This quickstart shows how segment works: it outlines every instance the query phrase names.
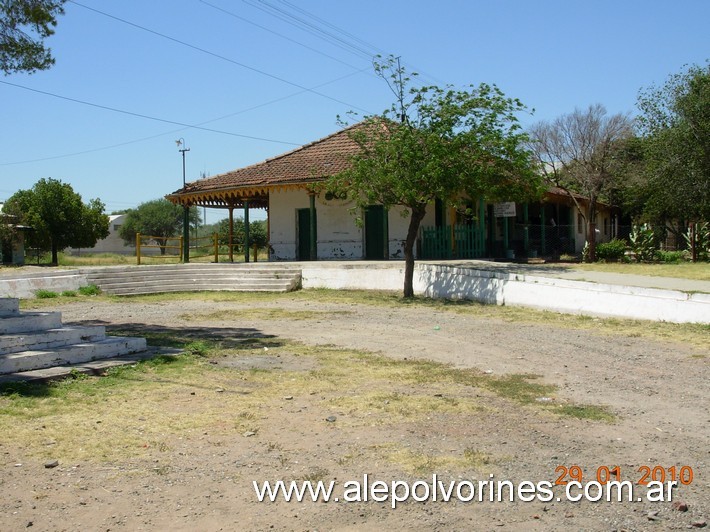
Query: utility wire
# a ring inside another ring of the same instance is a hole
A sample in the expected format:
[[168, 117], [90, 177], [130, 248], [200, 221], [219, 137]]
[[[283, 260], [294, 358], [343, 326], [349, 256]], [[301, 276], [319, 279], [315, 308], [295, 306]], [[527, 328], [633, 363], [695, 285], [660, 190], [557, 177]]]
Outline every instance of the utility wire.
[[[107, 146], [80, 151], [67, 154], [46, 157], [28, 160], [18, 161], [6, 163], [0, 163], [0, 166], [6, 166], [31, 163], [82, 155], [124, 146], [180, 132], [190, 128], [189, 126], [180, 128], [150, 136], [123, 142]], [[262, 103], [216, 118], [197, 123], [195, 126], [201, 126], [238, 115], [294, 97], [308, 91], [299, 91], [285, 96]], [[365, 69], [328, 81], [312, 88], [317, 88], [340, 81], [347, 78], [360, 73]]]
[[367, 112], [366, 110], [320, 92], [308, 88], [304, 86], [269, 73], [200, 47], [156, 31], [107, 13], [80, 3], [74, 0], [68, 0], [73, 4], [141, 30], [171, 41], [181, 45], [252, 71], [284, 83], [312, 93], [340, 104], [348, 106]]
[[242, 0], [243, 2], [287, 23], [294, 26], [350, 53], [371, 59], [375, 55], [366, 50], [311, 23], [296, 16], [281, 8], [272, 5], [267, 2], [259, 1]]
[[[286, 0], [279, 0], [279, 2], [304, 15], [314, 20], [318, 23], [328, 27], [335, 31], [373, 51], [369, 56], [380, 54], [384, 56], [385, 52], [374, 45], [341, 28], [314, 14]], [[261, 2], [267, 4], [269, 2]]]
[[1, 80], [0, 83], [33, 92], [76, 103], [128, 115], [146, 119], [205, 131], [267, 142], [300, 146], [301, 144], [285, 141], [265, 138], [242, 134], [202, 127], [197, 125], [180, 122], [151, 116], [115, 108], [60, 95], [53, 93]]
[[[377, 56], [396, 55], [386, 53], [380, 48], [372, 44], [312, 13], [286, 0], [277, 0], [282, 4], [317, 22], [315, 24], [304, 20], [281, 8], [277, 7], [265, 0], [242, 0], [243, 2], [304, 31], [320, 39], [356, 55], [363, 55], [372, 61]], [[441, 80], [409, 63], [403, 62], [410, 70], [439, 84], [444, 84]], [[318, 24], [324, 25], [334, 30], [337, 34], [319, 28]], [[413, 77], [412, 84], [420, 86], [426, 84]], [[361, 45], [354, 44], [346, 39], [353, 41]], [[363, 46], [370, 49], [363, 49]]]
[[331, 59], [344, 65], [354, 69], [359, 69], [355, 66], [332, 55], [326, 53], [316, 48], [307, 45], [295, 39], [289, 37], [283, 34], [252, 21], [235, 13], [204, 0], [198, 0], [203, 4], [232, 17], [247, 23], [269, 33], [276, 35], [286, 40], [318, 54]]

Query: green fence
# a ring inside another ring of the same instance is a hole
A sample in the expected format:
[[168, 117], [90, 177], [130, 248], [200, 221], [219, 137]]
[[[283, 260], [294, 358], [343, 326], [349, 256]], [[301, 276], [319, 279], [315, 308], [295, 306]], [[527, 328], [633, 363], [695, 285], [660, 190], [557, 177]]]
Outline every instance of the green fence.
[[485, 244], [483, 235], [478, 227], [471, 225], [451, 225], [438, 227], [423, 227], [421, 233], [421, 243], [422, 259], [470, 259], [483, 257], [485, 253]]

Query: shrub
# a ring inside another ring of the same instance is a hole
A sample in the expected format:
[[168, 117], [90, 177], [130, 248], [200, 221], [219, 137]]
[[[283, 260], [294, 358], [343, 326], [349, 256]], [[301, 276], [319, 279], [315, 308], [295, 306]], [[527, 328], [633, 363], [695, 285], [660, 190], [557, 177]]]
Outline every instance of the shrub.
[[82, 295], [87, 296], [98, 295], [100, 292], [100, 288], [95, 285], [87, 285], [89, 286], [80, 287], [78, 292]]
[[[695, 224], [695, 235], [694, 233], [697, 257], [699, 261], [706, 261], [710, 260], [710, 222], [704, 222]], [[692, 249], [693, 239], [693, 235], [689, 227], [684, 236], [688, 249]]]
[[63, 291], [61, 294], [61, 296], [66, 297], [76, 297], [77, 295], [78, 294], [74, 291]]
[[58, 295], [57, 293], [52, 291], [41, 289], [36, 291], [35, 292], [35, 296], [40, 299], [56, 298]]
[[657, 255], [660, 261], [667, 263], [678, 263], [687, 260], [687, 252], [681, 251], [658, 251]]
[[620, 239], [614, 239], [609, 242], [596, 244], [596, 257], [598, 261], [619, 261], [623, 259], [626, 249], [626, 242]]
[[638, 262], [642, 261], [647, 262], [653, 261], [656, 255], [657, 248], [656, 247], [654, 231], [646, 224], [639, 226], [634, 226], [629, 238], [635, 257]]

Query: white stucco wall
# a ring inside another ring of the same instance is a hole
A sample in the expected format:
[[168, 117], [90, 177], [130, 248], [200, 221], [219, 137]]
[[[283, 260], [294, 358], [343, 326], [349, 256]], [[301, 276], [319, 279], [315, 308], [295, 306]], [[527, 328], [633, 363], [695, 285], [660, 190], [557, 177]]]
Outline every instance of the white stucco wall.
[[[356, 216], [349, 211], [356, 205], [353, 201], [344, 201], [336, 200], [327, 202], [322, 195], [316, 198], [317, 226], [317, 254], [319, 260], [362, 260], [364, 255], [364, 242], [363, 229], [356, 224]], [[309, 208], [310, 202], [306, 190], [282, 190], [271, 192], [269, 202], [269, 224], [271, 253], [270, 260], [274, 261], [297, 260], [302, 258], [298, 257], [297, 210]], [[391, 208], [388, 214], [389, 252], [392, 259], [403, 258], [403, 249], [410, 217], [402, 217], [403, 208]], [[432, 225], [434, 221], [434, 210], [432, 205], [421, 225]]]

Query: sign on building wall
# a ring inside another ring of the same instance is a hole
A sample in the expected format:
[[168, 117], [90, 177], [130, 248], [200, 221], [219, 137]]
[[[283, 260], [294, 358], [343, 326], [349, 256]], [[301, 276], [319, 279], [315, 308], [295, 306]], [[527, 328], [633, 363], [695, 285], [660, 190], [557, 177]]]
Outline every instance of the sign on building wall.
[[516, 206], [515, 202], [503, 202], [494, 204], [494, 217], [516, 217]]

